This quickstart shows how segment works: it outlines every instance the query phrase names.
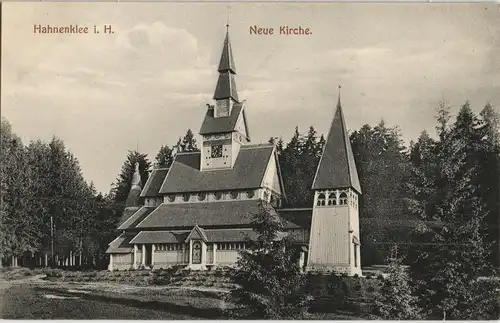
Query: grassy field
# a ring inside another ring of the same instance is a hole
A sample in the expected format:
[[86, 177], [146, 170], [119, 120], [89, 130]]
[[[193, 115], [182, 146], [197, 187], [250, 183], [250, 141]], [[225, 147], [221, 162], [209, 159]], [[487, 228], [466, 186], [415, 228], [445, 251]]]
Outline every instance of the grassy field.
[[[0, 317], [4, 319], [163, 319], [225, 319], [222, 309], [227, 305], [222, 300], [224, 293], [220, 287], [229, 286], [225, 278], [215, 274], [200, 273], [165, 275], [170, 284], [150, 285], [157, 280], [159, 275], [146, 272], [69, 272], [48, 269], [30, 270], [22, 268], [12, 270], [6, 269], [0, 270], [0, 284], [3, 284], [3, 293], [0, 287]], [[311, 313], [309, 319], [347, 320], [368, 318], [347, 312], [338, 312], [334, 313]], [[52, 277], [42, 280], [39, 275], [47, 275]], [[131, 284], [135, 280], [139, 283]], [[111, 282], [109, 278], [114, 278]]]

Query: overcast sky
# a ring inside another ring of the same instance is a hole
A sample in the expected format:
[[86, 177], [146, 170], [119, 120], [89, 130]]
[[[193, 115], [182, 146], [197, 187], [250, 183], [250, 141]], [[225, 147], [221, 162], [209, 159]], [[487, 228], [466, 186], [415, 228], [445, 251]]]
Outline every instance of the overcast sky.
[[[12, 3], [3, 3], [1, 113], [11, 122], [13, 129], [27, 143], [38, 138], [48, 140], [54, 135], [62, 139], [79, 160], [86, 180], [94, 182], [98, 190], [108, 192], [124, 161], [127, 151], [136, 147], [154, 157], [162, 144], [172, 145], [189, 127], [198, 132], [205, 110], [205, 105], [212, 99], [228, 13], [227, 4], [128, 3]], [[435, 109], [444, 98], [455, 108], [468, 99], [477, 112], [489, 101], [498, 109], [500, 105], [500, 6], [492, 4], [425, 5], [419, 4], [231, 4], [230, 31], [234, 57], [238, 74], [236, 80], [240, 98], [247, 100], [246, 108], [253, 142], [265, 142], [270, 136], [281, 136], [288, 140], [297, 124], [304, 133], [309, 125], [314, 125], [320, 133], [327, 132], [337, 98], [338, 84], [342, 85], [342, 99], [348, 126], [352, 131], [364, 124], [376, 124], [382, 117], [390, 125], [399, 124], [407, 141], [416, 137], [424, 128], [433, 133]], [[33, 34], [33, 24], [60, 26], [75, 24], [91, 27], [111, 24], [115, 34], [61, 35]], [[249, 34], [250, 26], [277, 28], [281, 25], [310, 27], [312, 36], [258, 36]]]

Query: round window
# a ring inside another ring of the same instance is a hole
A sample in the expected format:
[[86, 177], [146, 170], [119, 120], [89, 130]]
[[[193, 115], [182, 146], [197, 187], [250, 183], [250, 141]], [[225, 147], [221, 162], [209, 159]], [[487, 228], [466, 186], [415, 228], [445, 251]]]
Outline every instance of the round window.
[[169, 203], [170, 202], [174, 202], [175, 200], [175, 195], [169, 195], [168, 198]]
[[199, 193], [198, 196], [198, 200], [200, 201], [204, 201], [206, 198], [206, 193]]
[[215, 192], [214, 195], [214, 199], [216, 200], [220, 200], [222, 196], [222, 193], [220, 192]]
[[185, 202], [189, 201], [190, 197], [190, 194], [183, 194], [183, 199]]
[[231, 193], [230, 191], [230, 195], [232, 199], [234, 199], [238, 198], [239, 193], [236, 191], [232, 191]]
[[246, 194], [248, 198], [253, 198], [255, 194], [256, 193], [252, 190], [248, 191], [247, 190]]

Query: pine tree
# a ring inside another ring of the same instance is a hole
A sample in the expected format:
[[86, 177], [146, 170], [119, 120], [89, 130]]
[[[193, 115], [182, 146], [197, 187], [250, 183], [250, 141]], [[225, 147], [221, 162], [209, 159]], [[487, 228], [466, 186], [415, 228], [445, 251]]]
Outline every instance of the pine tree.
[[180, 144], [180, 151], [183, 152], [192, 152], [199, 151], [198, 147], [197, 146], [196, 140], [193, 133], [191, 129], [188, 129]]
[[148, 159], [147, 154], [136, 152], [138, 151], [128, 151], [127, 158], [116, 181], [117, 182], [113, 185], [112, 194], [114, 197], [114, 201], [120, 203], [124, 203], [126, 200], [131, 188], [131, 182], [133, 174], [135, 170], [136, 163], [139, 163], [139, 173], [140, 171], [142, 186], [146, 183], [149, 175], [151, 164]]
[[172, 163], [174, 158], [173, 155], [173, 149], [169, 148], [170, 147], [166, 145], [161, 147], [155, 159], [156, 161], [156, 167], [159, 168], [166, 168], [170, 167]]
[[485, 201], [488, 214], [486, 217], [485, 241], [490, 244], [493, 251], [491, 254], [491, 261], [498, 267], [500, 267], [500, 116], [499, 112], [495, 111], [491, 104], [487, 104], [481, 112], [481, 131], [485, 145], [479, 156], [480, 164], [480, 187], [481, 195]]
[[6, 119], [2, 118], [1, 133], [1, 149], [2, 153], [0, 162], [1, 198], [0, 213], [1, 217], [0, 226], [0, 248], [1, 246], [0, 256], [21, 256], [25, 251], [36, 251], [39, 243], [40, 235], [37, 226], [37, 218], [32, 215], [30, 211], [32, 196], [30, 189], [30, 173], [26, 150], [19, 137], [13, 133], [9, 123]]
[[247, 240], [249, 248], [240, 252], [240, 256], [236, 268], [230, 274], [232, 281], [239, 286], [230, 292], [229, 299], [235, 306], [229, 310], [229, 315], [234, 318], [247, 319], [297, 319], [303, 314], [308, 298], [302, 291], [305, 281], [297, 265], [297, 256], [292, 247], [292, 240], [287, 237], [281, 238], [285, 228], [282, 221], [273, 208], [264, 202], [261, 202], [260, 212], [255, 215], [252, 224], [258, 236], [253, 240]]
[[[362, 247], [363, 264], [383, 263], [387, 257], [389, 251], [386, 246], [407, 239], [408, 233], [406, 228], [387, 225], [393, 220], [401, 220], [406, 218], [406, 200], [409, 194], [405, 184], [410, 176], [410, 166], [400, 131], [397, 127], [388, 127], [382, 119], [375, 127], [364, 125], [358, 130], [353, 132], [350, 137], [353, 152], [363, 193], [360, 197], [359, 205]], [[368, 226], [370, 230], [363, 230]]]
[[[438, 170], [434, 183], [436, 189], [434, 206], [421, 216], [431, 217], [440, 221], [441, 226], [432, 230], [430, 235], [421, 249], [419, 258], [412, 266], [412, 271], [415, 278], [419, 280], [419, 292], [425, 308], [431, 313], [438, 313], [442, 319], [489, 319], [497, 300], [485, 291], [480, 276], [493, 274], [487, 260], [487, 251], [483, 241], [481, 232], [484, 225], [484, 218], [487, 213], [484, 202], [478, 190], [479, 169], [477, 154], [483, 149], [482, 136], [478, 128], [479, 122], [467, 102], [461, 109], [454, 124], [450, 127], [444, 127], [439, 119], [440, 140], [437, 153]], [[428, 215], [429, 210], [434, 213]]]
[[410, 277], [406, 268], [402, 264], [402, 259], [397, 257], [397, 245], [395, 245], [391, 251], [393, 255], [388, 260], [389, 265], [388, 270], [388, 276], [384, 281], [381, 288], [376, 294], [376, 298], [374, 303], [375, 307], [375, 314], [386, 320], [413, 320], [422, 319], [421, 310], [418, 305], [418, 299], [414, 292]]

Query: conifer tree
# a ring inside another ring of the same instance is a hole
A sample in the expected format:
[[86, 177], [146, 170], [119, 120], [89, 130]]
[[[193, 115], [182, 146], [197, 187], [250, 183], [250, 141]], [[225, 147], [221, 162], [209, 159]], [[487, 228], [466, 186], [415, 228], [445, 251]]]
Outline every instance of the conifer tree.
[[402, 259], [397, 257], [397, 245], [394, 245], [391, 251], [391, 256], [388, 260], [389, 265], [388, 270], [388, 277], [384, 279], [382, 286], [376, 294], [375, 303], [374, 301], [375, 314], [386, 320], [415, 320], [423, 318], [418, 303], [418, 297], [414, 295], [413, 285], [411, 281], [409, 273], [402, 263]]
[[173, 151], [170, 147], [166, 145], [164, 146], [162, 145], [156, 157], [155, 156], [156, 163], [156, 167], [159, 168], [166, 168], [170, 167], [172, 163], [174, 158], [173, 155]]
[[[437, 228], [432, 229], [427, 241], [419, 240], [424, 243], [420, 252], [420, 256], [412, 266], [412, 272], [415, 278], [419, 280], [418, 289], [423, 301], [422, 305], [431, 313], [438, 313], [442, 319], [489, 319], [497, 299], [484, 289], [485, 285], [480, 276], [488, 276], [492, 274], [492, 269], [487, 260], [487, 251], [484, 244], [481, 232], [484, 225], [484, 218], [487, 213], [484, 202], [478, 190], [479, 166], [477, 155], [483, 148], [482, 137], [478, 126], [479, 122], [467, 102], [461, 109], [454, 124], [450, 127], [445, 126], [444, 119], [440, 117], [438, 130], [440, 135], [437, 154], [437, 174], [433, 181], [436, 191], [433, 195], [436, 200], [432, 208], [418, 208], [424, 218], [434, 218], [442, 224]], [[490, 285], [490, 290], [496, 290]]]
[[492, 251], [490, 259], [496, 266], [500, 268], [500, 114], [488, 103], [480, 113], [481, 119], [481, 126], [480, 130], [483, 138], [485, 149], [479, 154], [480, 166], [480, 187], [481, 195], [485, 202], [488, 213], [485, 219], [485, 241], [489, 244]]
[[303, 313], [309, 297], [302, 290], [305, 282], [297, 264], [297, 255], [292, 248], [292, 240], [288, 237], [283, 237], [284, 227], [282, 220], [270, 205], [261, 201], [259, 213], [255, 214], [252, 224], [257, 235], [255, 239], [247, 239], [248, 248], [240, 252], [240, 257], [236, 265], [236, 269], [232, 270], [230, 274], [232, 281], [239, 286], [230, 292], [229, 301], [236, 306], [231, 308], [228, 313], [232, 318], [249, 319], [298, 319]]
[[137, 151], [128, 151], [127, 158], [123, 165], [120, 173], [112, 190], [112, 193], [114, 201], [120, 203], [124, 203], [126, 200], [131, 188], [131, 182], [134, 171], [135, 171], [136, 163], [139, 163], [139, 170], [141, 178], [142, 186], [146, 183], [149, 175], [151, 164], [148, 159], [147, 154], [141, 153]]
[[180, 141], [179, 151], [184, 152], [192, 152], [199, 151], [199, 150], [197, 146], [196, 140], [193, 133], [191, 129], [188, 129], [186, 133], [181, 142]]

